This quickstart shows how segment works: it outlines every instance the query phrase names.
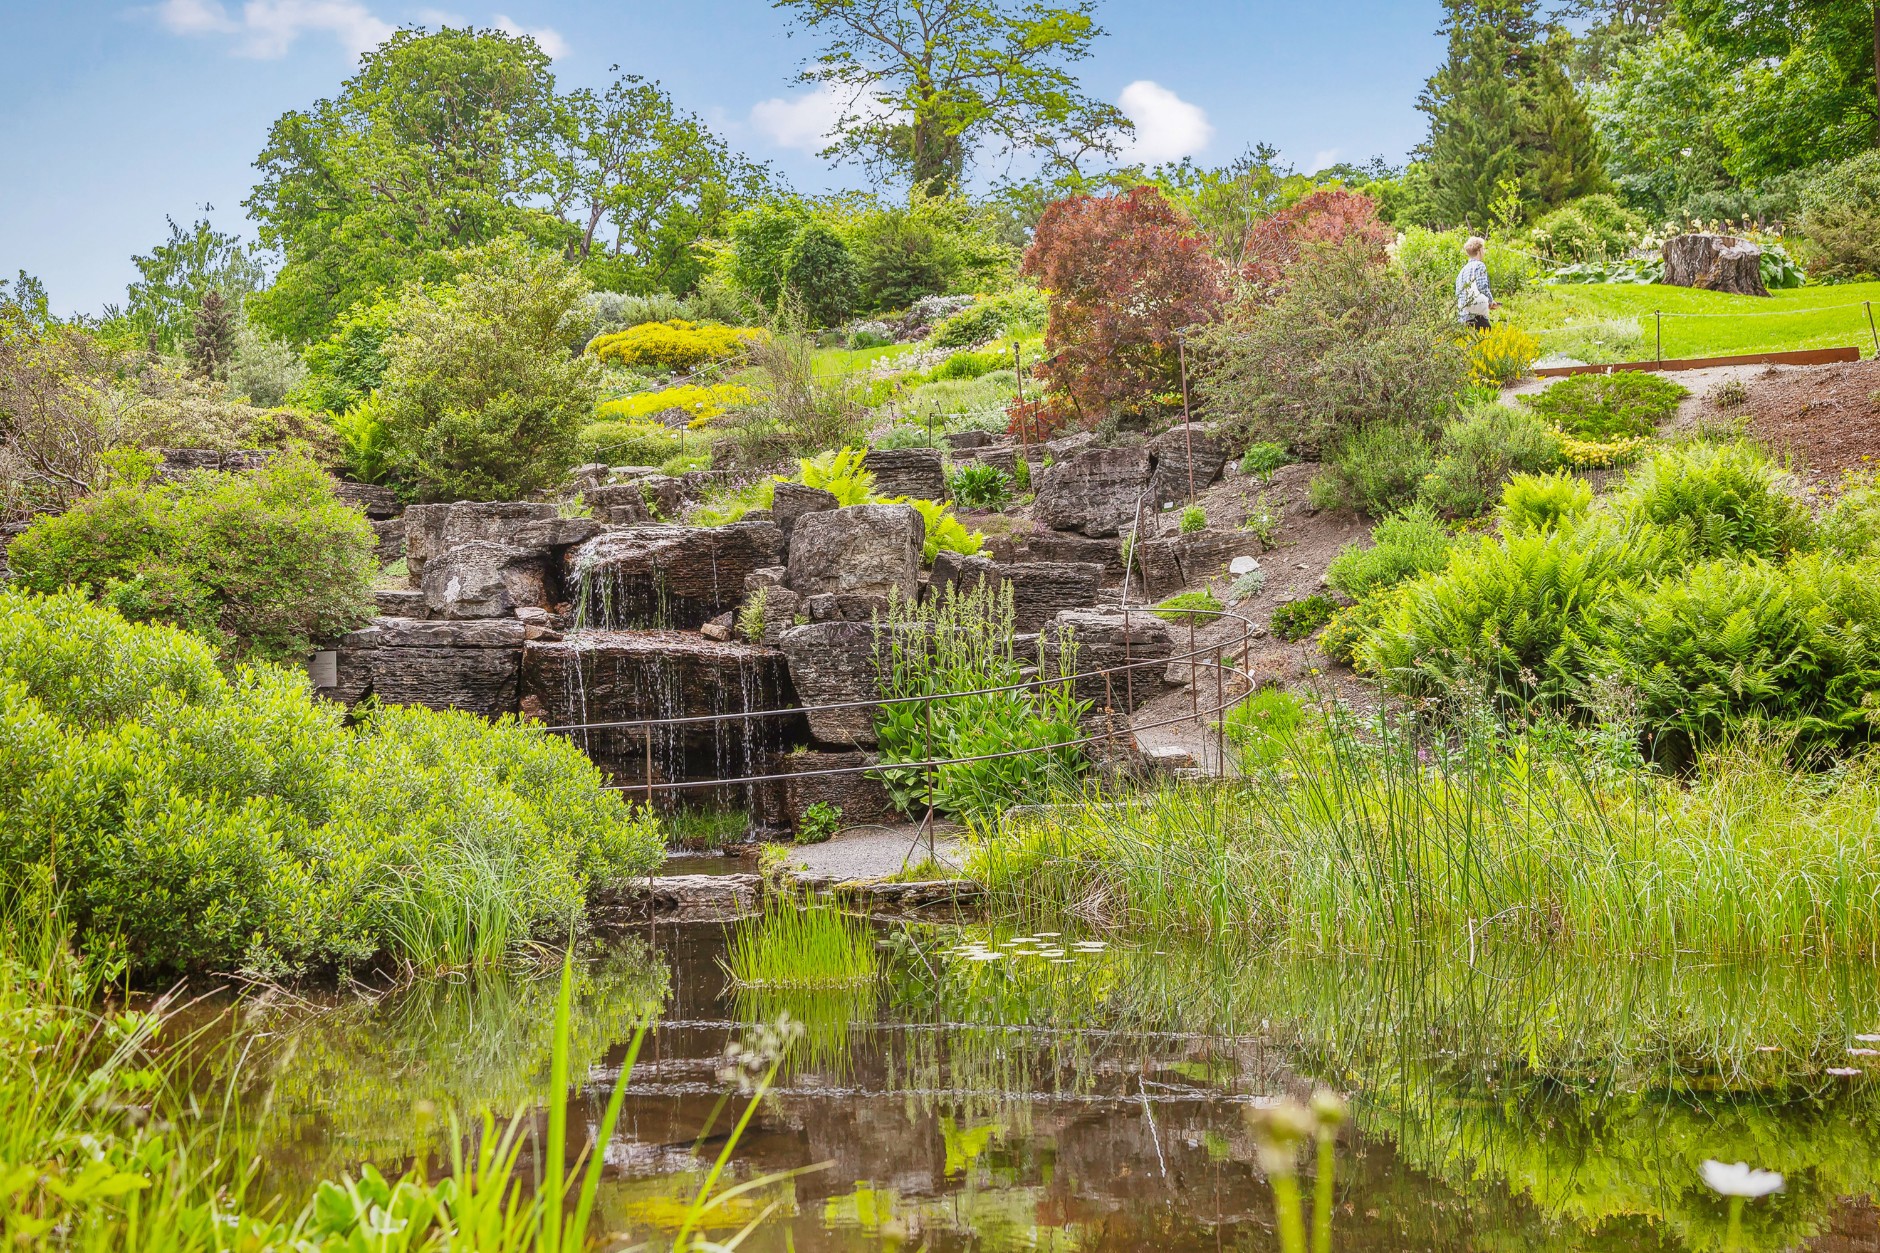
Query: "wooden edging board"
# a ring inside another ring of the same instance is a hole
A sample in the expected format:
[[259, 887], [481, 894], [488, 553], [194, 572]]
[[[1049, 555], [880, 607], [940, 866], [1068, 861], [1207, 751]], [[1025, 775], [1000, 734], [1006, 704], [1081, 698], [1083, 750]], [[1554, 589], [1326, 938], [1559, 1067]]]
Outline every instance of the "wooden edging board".
[[1561, 377], [1569, 375], [1618, 371], [1668, 372], [1759, 364], [1809, 366], [1856, 362], [1860, 360], [1860, 350], [1855, 347], [1832, 348], [1777, 352], [1733, 356], [1599, 365], [1579, 365], [1537, 369], [1533, 373], [1539, 377]]

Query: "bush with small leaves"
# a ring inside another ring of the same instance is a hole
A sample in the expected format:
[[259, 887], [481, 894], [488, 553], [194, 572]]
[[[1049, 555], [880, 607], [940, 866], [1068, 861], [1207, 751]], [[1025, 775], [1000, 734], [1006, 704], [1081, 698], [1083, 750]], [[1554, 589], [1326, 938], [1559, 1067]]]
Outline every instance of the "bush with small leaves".
[[1548, 475], [1520, 474], [1511, 477], [1503, 488], [1499, 517], [1502, 528], [1509, 532], [1543, 530], [1575, 522], [1590, 510], [1594, 497], [1593, 489], [1585, 480], [1561, 468]]
[[1009, 502], [1012, 487], [1011, 478], [1001, 468], [983, 463], [974, 463], [957, 468], [949, 478], [948, 487], [953, 500], [965, 509], [1003, 510]]
[[1152, 612], [1163, 620], [1176, 623], [1193, 621], [1198, 624], [1212, 621], [1224, 608], [1220, 600], [1209, 591], [1199, 590], [1179, 593], [1169, 597], [1153, 608]]
[[843, 812], [842, 808], [823, 801], [817, 801], [807, 807], [798, 822], [794, 842], [799, 845], [810, 845], [826, 843], [839, 831]]
[[1374, 517], [1385, 517], [1415, 500], [1422, 482], [1434, 466], [1434, 452], [1427, 438], [1413, 428], [1388, 423], [1364, 427], [1338, 445], [1309, 486], [1311, 502], [1319, 508], [1349, 508]]
[[1613, 372], [1572, 375], [1558, 381], [1539, 394], [1520, 397], [1522, 403], [1564, 433], [1584, 440], [1603, 441], [1651, 435], [1659, 425], [1675, 415], [1682, 400], [1689, 395], [1688, 389], [1657, 374], [1642, 371], [1622, 370]]
[[1198, 505], [1190, 505], [1183, 509], [1180, 517], [1179, 528], [1181, 534], [1191, 534], [1206, 530], [1208, 525], [1208, 519], [1205, 509]]
[[1315, 594], [1283, 604], [1275, 610], [1270, 621], [1270, 628], [1275, 637], [1287, 642], [1297, 642], [1305, 639], [1327, 623], [1340, 606], [1331, 597], [1321, 594]]
[[1244, 474], [1265, 479], [1269, 478], [1274, 470], [1295, 460], [1284, 443], [1270, 442], [1255, 442], [1244, 450], [1239, 463], [1240, 470]]
[[1419, 499], [1447, 517], [1460, 519], [1481, 516], [1499, 496], [1502, 485], [1512, 474], [1544, 472], [1561, 464], [1560, 438], [1533, 414], [1494, 402], [1473, 406], [1443, 429], [1432, 471], [1418, 489]]
[[1351, 600], [1360, 600], [1417, 575], [1442, 569], [1447, 563], [1453, 541], [1447, 526], [1426, 506], [1416, 505], [1381, 522], [1372, 530], [1372, 547], [1348, 545], [1329, 564], [1325, 576], [1328, 585]]

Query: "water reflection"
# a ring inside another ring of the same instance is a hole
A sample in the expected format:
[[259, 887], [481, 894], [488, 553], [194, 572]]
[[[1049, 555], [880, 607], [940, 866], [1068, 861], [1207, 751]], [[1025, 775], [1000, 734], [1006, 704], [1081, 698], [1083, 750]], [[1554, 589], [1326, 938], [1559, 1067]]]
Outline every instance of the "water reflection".
[[[880, 937], [890, 975], [875, 987], [816, 995], [730, 991], [718, 963], [724, 935], [708, 926], [658, 930], [652, 943], [626, 942], [586, 968], [577, 1002], [575, 1134], [597, 1120], [637, 1006], [654, 999], [663, 1016], [634, 1073], [599, 1207], [607, 1229], [647, 1235], [676, 1227], [711, 1154], [728, 1121], [718, 1069], [723, 1048], [748, 1025], [786, 1012], [809, 1030], [735, 1158], [741, 1178], [828, 1162], [830, 1167], [740, 1199], [711, 1230], [729, 1234], [775, 1199], [782, 1204], [745, 1249], [1096, 1249], [1177, 1251], [1273, 1247], [1271, 1204], [1242, 1115], [1248, 1103], [1325, 1082], [1354, 1094], [1354, 1126], [1340, 1150], [1339, 1249], [1720, 1249], [1726, 1212], [1696, 1175], [1703, 1158], [1743, 1159], [1788, 1175], [1788, 1189], [1748, 1213], [1751, 1248], [1873, 1247], [1880, 1234], [1867, 1202], [1880, 1179], [1874, 1084], [1831, 1072], [1870, 1065], [1858, 1036], [1880, 1032], [1880, 973], [1871, 968], [1626, 966], [1499, 952], [1378, 962], [1288, 962], [1005, 929], [885, 927]], [[541, 1099], [554, 981], [513, 976], [418, 988], [378, 1001], [252, 1010], [268, 1033], [243, 1064], [269, 1171], [292, 1192], [364, 1159], [395, 1169], [437, 1146], [441, 1128], [413, 1108], [512, 1111]]]

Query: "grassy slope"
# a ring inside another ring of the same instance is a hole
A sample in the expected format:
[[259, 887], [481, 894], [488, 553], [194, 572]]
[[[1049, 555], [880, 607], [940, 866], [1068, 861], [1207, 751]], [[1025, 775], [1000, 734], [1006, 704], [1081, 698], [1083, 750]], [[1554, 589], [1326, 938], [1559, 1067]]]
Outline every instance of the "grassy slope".
[[1643, 354], [1648, 359], [1654, 352], [1654, 311], [1664, 312], [1664, 354], [1667, 359], [1854, 345], [1871, 355], [1874, 345], [1862, 301], [1880, 301], [1880, 282], [1803, 288], [1775, 293], [1767, 299], [1729, 295], [1660, 285], [1569, 285], [1536, 287], [1513, 299], [1508, 308], [1514, 322], [1539, 335], [1566, 326], [1620, 318], [1636, 318], [1643, 334]]

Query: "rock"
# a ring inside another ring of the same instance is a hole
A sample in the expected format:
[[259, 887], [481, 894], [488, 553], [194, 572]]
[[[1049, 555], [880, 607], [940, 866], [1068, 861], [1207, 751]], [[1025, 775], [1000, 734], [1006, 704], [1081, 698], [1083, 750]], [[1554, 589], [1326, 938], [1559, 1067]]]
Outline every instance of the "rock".
[[1041, 631], [1040, 640], [1047, 673], [1062, 673], [1066, 635], [1075, 644], [1075, 673], [1115, 669], [1115, 673], [1079, 679], [1074, 688], [1077, 698], [1091, 701], [1095, 710], [1110, 708], [1130, 712], [1172, 689], [1165, 676], [1168, 660], [1177, 652], [1168, 624], [1143, 611], [1128, 612], [1097, 609], [1064, 610]]
[[1691, 233], [1668, 238], [1662, 246], [1666, 267], [1663, 283], [1672, 285], [1754, 296], [1769, 296], [1761, 276], [1761, 248], [1753, 242], [1730, 236], [1705, 233]]
[[607, 525], [618, 526], [626, 526], [648, 524], [654, 521], [650, 512], [643, 503], [636, 502], [613, 506], [599, 510], [601, 518]]
[[435, 709], [458, 709], [489, 717], [517, 711], [517, 679], [521, 652], [512, 648], [482, 647], [455, 648], [383, 647], [366, 651], [371, 654], [370, 690], [380, 701], [391, 704], [413, 704]]
[[424, 593], [419, 589], [380, 589], [373, 592], [376, 607], [380, 615], [419, 618], [425, 614]]
[[[860, 751], [831, 751], [800, 749], [785, 755], [778, 765], [782, 772], [806, 777], [786, 779], [783, 790], [786, 819], [794, 829], [809, 806], [821, 802], [840, 808], [843, 825], [897, 822], [900, 817], [884, 785], [866, 773], [880, 762], [878, 754]], [[823, 774], [818, 772], [841, 770], [842, 774]]]
[[682, 498], [688, 501], [700, 499], [713, 491], [730, 485], [733, 476], [728, 470], [698, 470], [685, 472], [678, 477]]
[[585, 504], [597, 512], [624, 509], [637, 512], [642, 516], [647, 516], [647, 498], [640, 488], [641, 480], [637, 478], [633, 481], [603, 485], [585, 494], [583, 499]]
[[1165, 745], [1146, 749], [1142, 754], [1144, 765], [1152, 772], [1169, 773], [1180, 770], [1192, 770], [1196, 768], [1196, 761], [1191, 750], [1177, 745]]
[[866, 623], [886, 614], [890, 603], [886, 596], [864, 593], [821, 593], [800, 599], [802, 607], [811, 622], [845, 621]]
[[431, 616], [455, 619], [509, 617], [518, 606], [550, 604], [543, 556], [540, 552], [487, 541], [474, 541], [452, 547], [427, 563], [422, 581], [426, 609]]
[[585, 542], [604, 531], [604, 525], [595, 519], [576, 517], [555, 517], [526, 523], [515, 529], [508, 542], [515, 547], [534, 549], [565, 549]]
[[[1152, 497], [1155, 503], [1184, 502], [1203, 491], [1219, 478], [1227, 459], [1225, 449], [1203, 425], [1195, 423], [1176, 427], [1151, 440], [1147, 446], [1153, 464]], [[1191, 447], [1193, 467], [1192, 490], [1189, 470]]]
[[905, 505], [862, 505], [802, 516], [795, 524], [789, 550], [787, 584], [806, 597], [824, 593], [886, 596], [896, 590], [906, 599], [917, 595], [926, 523], [917, 511]]
[[262, 467], [271, 457], [273, 453], [263, 450], [238, 450], [226, 452], [214, 449], [180, 448], [163, 450], [161, 462], [154, 473], [159, 480], [171, 480], [200, 471], [223, 472], [247, 472]]
[[559, 509], [554, 504], [522, 502], [456, 502], [447, 504], [416, 505], [406, 509], [406, 560], [415, 587], [430, 561], [453, 548], [475, 541], [506, 543], [513, 532], [527, 522], [556, 518]]
[[710, 447], [712, 466], [734, 471], [762, 471], [787, 463], [790, 459], [790, 444], [786, 437], [779, 435], [768, 435], [754, 438], [728, 437], [713, 440]]
[[[876, 658], [876, 631], [871, 623], [829, 621], [793, 628], [783, 634], [780, 646], [788, 661], [791, 682], [805, 707], [875, 700], [880, 696]], [[807, 710], [810, 735], [824, 744], [869, 747], [875, 746], [874, 711], [867, 707], [827, 711]]]
[[[667, 631], [629, 632], [585, 631], [559, 642], [529, 642], [522, 652], [521, 697], [549, 725], [572, 726], [629, 722], [650, 722], [650, 764], [653, 783], [754, 777], [774, 773], [777, 754], [803, 741], [807, 730], [782, 652], [754, 645], [712, 641], [692, 633]], [[647, 781], [649, 727], [600, 727], [575, 733], [574, 740], [618, 784], [629, 788]], [[736, 784], [723, 788], [691, 789], [679, 794], [690, 800], [715, 795], [749, 801]], [[726, 718], [722, 715], [785, 710], [761, 719]], [[712, 716], [716, 721], [679, 721]]]
[[1150, 599], [1160, 599], [1182, 588], [1184, 582], [1180, 560], [1180, 536], [1169, 536], [1142, 540], [1133, 549], [1136, 582], [1132, 590]]
[[516, 619], [523, 625], [525, 640], [541, 640], [560, 641], [564, 636], [555, 628], [553, 617], [546, 610], [536, 607], [520, 607], [515, 610]]
[[1039, 477], [1033, 516], [1055, 530], [1075, 531], [1098, 538], [1118, 535], [1132, 526], [1149, 477], [1149, 455], [1144, 448], [1094, 449], [1077, 454], [1044, 470]]
[[369, 522], [375, 534], [375, 558], [381, 566], [388, 566], [403, 558], [405, 553], [405, 523], [401, 517]]
[[736, 607], [743, 597], [746, 578], [757, 570], [779, 564], [783, 537], [773, 522], [739, 523], [715, 528], [652, 524], [607, 531], [569, 551], [564, 559], [564, 578], [574, 591], [578, 618], [583, 624], [612, 629], [657, 628], [693, 631], [710, 619]]
[[948, 434], [943, 437], [953, 451], [960, 452], [978, 449], [996, 442], [998, 437], [991, 432], [979, 430], [969, 430]]
[[705, 623], [700, 629], [700, 634], [707, 639], [719, 642], [729, 642], [733, 636], [734, 614], [726, 613]]
[[645, 506], [655, 519], [661, 521], [676, 521], [683, 511], [686, 498], [685, 486], [680, 479], [662, 474], [657, 474], [640, 479], [637, 485], [641, 492]]
[[923, 500], [940, 501], [947, 498], [942, 455], [938, 449], [926, 448], [878, 449], [869, 451], [864, 458], [864, 466], [876, 477], [876, 494], [886, 497], [904, 496]]
[[745, 610], [760, 596], [762, 603], [761, 615], [762, 630], [759, 642], [769, 647], [779, 647], [783, 633], [796, 626], [799, 614], [807, 615], [803, 600], [798, 594], [779, 585], [760, 585], [751, 589], [739, 611], [740, 621]]
[[335, 483], [335, 493], [340, 500], [364, 513], [369, 520], [382, 521], [396, 518], [404, 512], [405, 506], [391, 489], [381, 486], [340, 480]]
[[1025, 538], [1024, 549], [1027, 561], [1095, 563], [1102, 565], [1106, 582], [1117, 582], [1123, 578], [1122, 539], [1115, 537], [1099, 539], [1064, 531], [1036, 531]]
[[388, 616], [376, 619], [372, 625], [375, 646], [383, 649], [410, 648], [442, 649], [489, 648], [520, 649], [525, 639], [525, 623], [517, 617], [464, 620], [428, 620]]
[[760, 588], [783, 587], [788, 568], [784, 566], [767, 566], [754, 571], [746, 577], [744, 586], [747, 592], [755, 591]]
[[763, 886], [761, 876], [754, 874], [702, 875], [674, 875], [614, 881], [597, 885], [589, 892], [588, 921], [596, 927], [618, 926], [642, 922], [653, 916], [679, 921], [707, 922], [732, 920], [758, 912]]
[[1136, 548], [1136, 559], [1143, 595], [1158, 599], [1181, 589], [1219, 576], [1227, 569], [1232, 558], [1249, 546], [1258, 546], [1258, 539], [1250, 533], [1203, 531], [1159, 537], [1143, 541]]
[[786, 554], [797, 520], [812, 513], [833, 511], [840, 506], [834, 494], [823, 489], [810, 487], [795, 483], [777, 483], [775, 487], [771, 510], [773, 520], [779, 528], [784, 538]]
[[976, 881], [965, 879], [898, 881], [881, 880], [841, 882], [829, 889], [838, 898], [859, 908], [909, 912], [953, 911], [977, 904], [985, 894], [983, 886]]
[[952, 551], [942, 551], [935, 556], [928, 588], [929, 595], [942, 596], [949, 587], [958, 587], [960, 594], [967, 594], [988, 583], [996, 584], [999, 576], [999, 567], [991, 560], [981, 556], [966, 556]]
[[1048, 441], [1043, 446], [1046, 453], [1053, 461], [1064, 461], [1092, 446], [1096, 440], [1093, 433], [1080, 431], [1072, 434]]
[[1015, 630], [1022, 633], [1037, 631], [1064, 610], [1094, 606], [1102, 579], [1102, 567], [1093, 563], [1029, 562], [998, 566], [998, 575], [1013, 587]]
[[1237, 578], [1253, 573], [1261, 568], [1257, 559], [1249, 554], [1235, 557], [1229, 562], [1228, 573]]

